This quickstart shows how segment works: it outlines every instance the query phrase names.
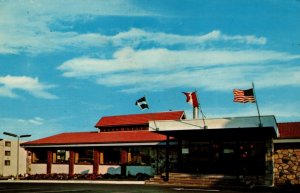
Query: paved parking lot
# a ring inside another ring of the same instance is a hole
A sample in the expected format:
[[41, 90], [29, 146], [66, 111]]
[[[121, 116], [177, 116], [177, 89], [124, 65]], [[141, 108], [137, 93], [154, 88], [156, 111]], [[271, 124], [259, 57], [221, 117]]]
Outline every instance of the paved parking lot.
[[[3, 192], [8, 193], [12, 192], [25, 193], [205, 193], [209, 192], [224, 193], [236, 193], [255, 192], [259, 192], [270, 193], [275, 191], [263, 189], [234, 189], [230, 190], [226, 189], [219, 189], [215, 188], [209, 189], [205, 189], [194, 187], [163, 186], [151, 185], [136, 185], [104, 184], [90, 184], [58, 183], [28, 183], [8, 182], [10, 183], [0, 182], [0, 193]], [[281, 190], [280, 193], [284, 193]]]

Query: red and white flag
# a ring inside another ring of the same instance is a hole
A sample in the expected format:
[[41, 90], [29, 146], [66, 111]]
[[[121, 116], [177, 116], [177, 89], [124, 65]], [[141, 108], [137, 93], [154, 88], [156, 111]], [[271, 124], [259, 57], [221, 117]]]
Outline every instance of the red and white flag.
[[197, 97], [196, 92], [183, 92], [183, 94], [185, 94], [187, 98], [186, 97], [186, 102], [190, 103], [193, 107], [199, 107], [199, 105]]

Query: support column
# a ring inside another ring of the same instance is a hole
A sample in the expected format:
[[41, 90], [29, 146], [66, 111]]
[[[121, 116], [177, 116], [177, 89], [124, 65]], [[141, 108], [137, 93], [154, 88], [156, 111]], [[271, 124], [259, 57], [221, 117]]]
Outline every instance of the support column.
[[74, 176], [74, 166], [75, 158], [75, 154], [74, 150], [70, 150], [69, 165], [69, 176], [72, 176], [70, 177]]
[[266, 162], [265, 181], [265, 185], [270, 186], [274, 186], [274, 171], [273, 173], [274, 165], [274, 145], [273, 140], [272, 138], [268, 138], [266, 141], [266, 153], [265, 158]]
[[53, 152], [50, 150], [48, 150], [47, 153], [47, 174], [51, 174], [52, 165], [53, 157]]
[[121, 152], [121, 164], [126, 164], [128, 159], [128, 153], [126, 149], [122, 149]]
[[182, 169], [183, 164], [182, 155], [182, 139], [179, 139], [178, 142], [178, 146], [177, 153], [178, 157], [178, 161], [177, 165], [178, 164], [176, 168], [177, 169], [180, 171], [182, 171], [183, 167]]
[[100, 158], [99, 150], [95, 148], [94, 151], [93, 155], [94, 154], [93, 158], [94, 156], [93, 161], [93, 175], [96, 175], [94, 176], [98, 175], [99, 170], [99, 166]]
[[156, 157], [155, 161], [156, 165], [156, 174], [160, 174], [160, 167], [159, 162], [160, 158], [159, 153], [159, 146], [156, 146]]
[[27, 174], [31, 174], [32, 159], [32, 152], [30, 150], [26, 150], [26, 172]]
[[127, 149], [123, 148], [125, 149], [122, 149], [120, 153], [121, 155], [121, 174], [122, 176], [126, 176], [127, 175], [126, 172], [126, 167], [128, 160], [128, 153]]
[[166, 148], [166, 161], [165, 159], [166, 166], [165, 171], [166, 175], [164, 180], [167, 181], [169, 180], [169, 150], [170, 146], [169, 148], [170, 137], [171, 136], [167, 135]]

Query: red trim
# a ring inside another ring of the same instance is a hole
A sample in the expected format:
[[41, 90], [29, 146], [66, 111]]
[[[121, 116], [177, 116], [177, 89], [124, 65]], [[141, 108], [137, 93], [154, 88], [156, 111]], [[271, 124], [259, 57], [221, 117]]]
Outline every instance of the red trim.
[[44, 138], [24, 143], [22, 145], [26, 146], [27, 145], [55, 145], [78, 144], [97, 144], [118, 143], [122, 143], [157, 142], [161, 142], [166, 140], [166, 136], [164, 135], [148, 131], [117, 131], [115, 132], [102, 132], [98, 133], [94, 132], [84, 132], [68, 133], [64, 133]]
[[135, 114], [127, 115], [107, 116], [103, 117], [99, 120], [95, 126], [96, 127], [98, 128], [103, 127], [122, 126], [135, 125], [148, 125], [149, 121], [156, 120], [178, 120], [183, 119], [185, 118], [184, 113], [184, 111], [171, 111], [167, 112], [152, 113], [144, 114]]

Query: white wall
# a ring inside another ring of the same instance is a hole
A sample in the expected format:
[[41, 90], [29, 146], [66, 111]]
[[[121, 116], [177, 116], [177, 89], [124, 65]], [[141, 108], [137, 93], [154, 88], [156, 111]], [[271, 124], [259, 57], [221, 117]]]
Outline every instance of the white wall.
[[74, 174], [92, 174], [93, 172], [93, 165], [76, 165], [75, 163], [74, 168]]
[[30, 173], [31, 175], [38, 174], [46, 174], [47, 172], [47, 164], [44, 164], [41, 163], [37, 164], [31, 164], [31, 168]]
[[67, 164], [52, 164], [51, 167], [51, 173], [62, 174], [69, 174], [69, 165]]

